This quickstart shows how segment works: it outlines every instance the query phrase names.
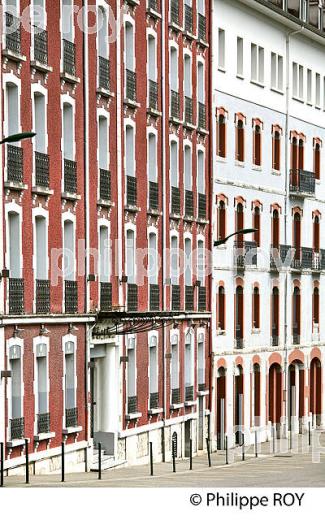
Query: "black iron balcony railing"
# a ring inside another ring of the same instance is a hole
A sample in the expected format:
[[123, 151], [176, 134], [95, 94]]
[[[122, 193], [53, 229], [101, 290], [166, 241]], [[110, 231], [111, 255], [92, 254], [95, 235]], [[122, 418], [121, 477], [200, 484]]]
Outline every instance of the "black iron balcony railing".
[[138, 311], [138, 286], [135, 284], [128, 284], [127, 289], [127, 307], [129, 312], [134, 312]]
[[300, 247], [297, 248], [293, 247], [293, 256], [291, 264], [291, 268], [297, 270], [301, 270], [302, 268], [302, 248]]
[[181, 403], [181, 393], [180, 388], [173, 388], [172, 391], [171, 401], [173, 405], [177, 405]]
[[180, 309], [180, 286], [178, 285], [172, 285], [172, 310], [175, 311], [179, 311]]
[[6, 21], [6, 49], [17, 54], [21, 55], [21, 24], [20, 19], [14, 16], [13, 14], [7, 12], [5, 13]]
[[171, 213], [173, 214], [180, 215], [180, 189], [176, 187], [173, 186], [171, 192]]
[[187, 190], [185, 192], [185, 215], [188, 217], [194, 217], [194, 202], [193, 191]]
[[154, 182], [150, 181], [149, 184], [149, 208], [152, 210], [158, 210], [159, 208], [159, 187], [157, 182]]
[[325, 270], [325, 250], [321, 250], [320, 252], [320, 256], [321, 270]]
[[179, 14], [179, 0], [170, 0], [170, 19], [171, 23], [175, 24], [179, 26], [180, 25]]
[[172, 118], [174, 118], [178, 120], [180, 119], [180, 97], [179, 93], [173, 90], [171, 90], [170, 93], [171, 98], [170, 100], [171, 114], [170, 114]]
[[185, 286], [185, 310], [188, 311], [193, 311], [194, 309], [194, 287], [192, 286]]
[[206, 310], [207, 299], [206, 296], [206, 287], [201, 286], [199, 287], [198, 288], [198, 311], [201, 312], [205, 312]]
[[185, 388], [185, 401], [193, 401], [194, 399], [194, 386], [192, 385], [187, 385]]
[[147, 0], [147, 5], [149, 9], [151, 9], [156, 12], [159, 12], [159, 9], [158, 0]]
[[150, 284], [150, 311], [159, 311], [160, 307], [160, 294], [159, 285], [155, 284]]
[[73, 314], [77, 313], [78, 309], [78, 285], [77, 281], [66, 280], [65, 283], [65, 313], [69, 314]]
[[111, 199], [111, 175], [110, 171], [101, 168], [100, 171], [100, 181], [99, 192], [100, 198], [101, 200], [110, 201]]
[[245, 268], [245, 266], [257, 266], [257, 252], [256, 243], [254, 242], [235, 241], [234, 246], [234, 263], [237, 268]]
[[315, 174], [312, 172], [300, 169], [291, 169], [290, 172], [290, 187], [289, 185], [290, 194], [304, 196], [308, 196], [315, 195]]
[[278, 327], [274, 325], [273, 327], [272, 325], [272, 346], [279, 346], [279, 331]]
[[14, 315], [22, 315], [24, 312], [24, 280], [19, 278], [9, 278], [9, 314]]
[[159, 407], [159, 393], [157, 392], [153, 393], [150, 393], [150, 403], [149, 405], [150, 409], [158, 409]]
[[34, 59], [40, 63], [44, 65], [48, 65], [48, 34], [46, 30], [41, 30], [37, 27], [35, 27], [34, 38]]
[[23, 149], [17, 146], [11, 145], [7, 145], [7, 177], [8, 181], [18, 183], [23, 183]]
[[282, 245], [271, 245], [270, 252], [270, 269], [274, 270], [279, 270], [283, 266], [287, 266], [287, 267], [291, 265], [291, 257], [290, 246]]
[[205, 194], [199, 193], [198, 198], [198, 218], [204, 220], [206, 219], [206, 215], [207, 203], [206, 204], [207, 199]]
[[[235, 344], [235, 348], [238, 349], [243, 349], [244, 347], [244, 339], [242, 334], [242, 330], [241, 328], [238, 330], [236, 331]], [[238, 329], [238, 327], [236, 328]]]
[[149, 80], [148, 84], [149, 92], [148, 100], [149, 104], [149, 108], [154, 110], [158, 110], [158, 85], [157, 81]]
[[199, 40], [206, 41], [206, 20], [205, 16], [199, 13], [198, 16], [198, 36]]
[[185, 31], [191, 34], [193, 33], [193, 10], [191, 5], [185, 4], [184, 7], [184, 27]]
[[310, 269], [311, 271], [313, 264], [313, 249], [311, 248], [302, 247], [301, 250], [301, 265], [302, 269]]
[[78, 408], [72, 408], [70, 409], [66, 409], [65, 412], [66, 412], [65, 421], [66, 428], [73, 428], [78, 426]]
[[74, 161], [68, 159], [64, 159], [64, 192], [67, 193], [76, 194], [77, 192], [77, 163]]
[[127, 406], [128, 414], [136, 414], [138, 411], [138, 397], [136, 396], [129, 396], [128, 398], [128, 402]]
[[112, 311], [112, 284], [108, 282], [101, 282], [100, 285], [100, 307], [101, 311], [108, 312]]
[[126, 69], [126, 98], [131, 101], [135, 102], [136, 100], [136, 74], [135, 72], [128, 69]]
[[107, 59], [101, 56], [99, 56], [98, 61], [98, 82], [99, 88], [109, 91], [110, 89], [110, 61]]
[[36, 314], [50, 314], [50, 280], [36, 280]]
[[322, 255], [320, 250], [317, 250], [313, 249], [312, 252], [312, 270], [316, 271], [320, 271], [321, 269], [321, 259]]
[[76, 76], [76, 47], [74, 43], [70, 41], [64, 39], [63, 42], [63, 72], [72, 76]]
[[198, 127], [205, 130], [206, 128], [206, 107], [203, 103], [199, 102], [198, 103]]
[[298, 326], [294, 326], [292, 330], [292, 336], [293, 344], [295, 345], [299, 345], [300, 343], [300, 330]]
[[49, 156], [46, 154], [38, 152], [35, 152], [35, 182], [37, 186], [45, 188], [49, 188], [50, 183], [49, 176]]
[[38, 434], [45, 434], [50, 432], [50, 413], [43, 413], [37, 415], [37, 428]]
[[185, 101], [184, 99], [185, 107], [185, 113], [184, 115], [185, 123], [189, 124], [193, 124], [193, 101], [191, 97], [185, 96]]
[[17, 440], [24, 439], [25, 435], [25, 422], [24, 417], [20, 417], [22, 418], [15, 418], [10, 420], [10, 434], [11, 440]]
[[199, 392], [203, 392], [206, 391], [207, 385], [206, 387], [205, 378], [205, 369], [203, 368], [199, 368], [198, 371], [198, 390]]
[[127, 176], [127, 205], [130, 206], [137, 206], [137, 181], [136, 177], [131, 176]]

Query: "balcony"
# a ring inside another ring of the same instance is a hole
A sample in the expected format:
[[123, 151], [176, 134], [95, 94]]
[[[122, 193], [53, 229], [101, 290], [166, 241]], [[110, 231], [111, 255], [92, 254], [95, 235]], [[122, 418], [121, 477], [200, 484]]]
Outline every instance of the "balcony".
[[48, 34], [46, 30], [41, 30], [37, 26], [34, 29], [34, 60], [38, 62], [43, 65], [48, 66]]
[[198, 196], [198, 218], [202, 220], [206, 220], [206, 210], [207, 205], [206, 203], [207, 199], [205, 194], [199, 193]]
[[194, 386], [192, 385], [186, 385], [185, 388], [185, 400], [186, 402], [190, 402], [194, 400]]
[[109, 92], [110, 90], [110, 64], [109, 60], [101, 56], [99, 56], [98, 61], [98, 83], [99, 89], [103, 89], [104, 91]]
[[69, 409], [66, 409], [65, 412], [65, 424], [66, 428], [74, 428], [78, 426], [78, 408], [73, 408]]
[[171, 89], [170, 94], [170, 111], [171, 119], [175, 120], [180, 121], [180, 97], [179, 93]]
[[127, 205], [129, 206], [136, 207], [137, 205], [137, 181], [136, 177], [131, 176], [127, 176], [127, 195], [126, 193], [127, 201]]
[[204, 42], [206, 41], [206, 20], [205, 16], [199, 13], [198, 16], [198, 39]]
[[191, 97], [185, 96], [185, 102], [184, 100], [185, 106], [185, 110], [184, 119], [185, 125], [193, 125], [193, 101]]
[[50, 314], [50, 280], [36, 280], [36, 314]]
[[184, 28], [185, 32], [190, 33], [188, 34], [193, 34], [193, 11], [192, 6], [188, 5], [189, 4], [184, 4]]
[[10, 436], [11, 440], [19, 440], [24, 439], [25, 435], [25, 422], [24, 417], [20, 417], [22, 418], [18, 418], [10, 419]]
[[317, 251], [313, 249], [312, 252], [312, 270], [315, 271], [320, 271], [322, 267], [322, 252], [318, 250]]
[[172, 293], [172, 304], [171, 306], [173, 311], [179, 311], [180, 309], [180, 286], [178, 285], [172, 285], [171, 291]]
[[126, 96], [127, 100], [128, 100], [135, 103], [136, 101], [136, 74], [135, 72], [128, 69], [126, 69]]
[[112, 284], [107, 282], [101, 282], [100, 285], [100, 308], [102, 312], [108, 312], [112, 311]]
[[20, 315], [24, 314], [24, 280], [19, 278], [9, 278], [9, 314], [14, 315]]
[[63, 42], [63, 73], [75, 77], [76, 75], [76, 47], [74, 43], [70, 41], [64, 39]]
[[298, 326], [294, 326], [292, 332], [292, 341], [293, 345], [299, 345], [300, 343], [300, 330]]
[[66, 280], [65, 283], [65, 313], [68, 314], [76, 314], [78, 310], [78, 284], [76, 281]]
[[180, 209], [180, 189], [176, 187], [172, 186], [171, 191], [171, 213], [174, 215], [180, 215], [181, 210]]
[[283, 266], [289, 267], [291, 264], [292, 255], [291, 251], [291, 247], [286, 245], [271, 245], [270, 252], [270, 270], [279, 270]]
[[65, 193], [76, 194], [77, 192], [77, 163], [74, 161], [68, 159], [64, 159], [64, 191]]
[[6, 50], [7, 50], [17, 55], [21, 55], [21, 24], [20, 19], [14, 16], [13, 14], [7, 12], [5, 13], [6, 25]]
[[194, 216], [194, 202], [193, 191], [187, 190], [185, 192], [185, 216], [188, 217], [193, 218]]
[[11, 145], [7, 145], [7, 178], [8, 182], [11, 182], [19, 184], [23, 183], [23, 149], [17, 146]]
[[155, 284], [150, 284], [150, 311], [159, 311], [160, 307], [160, 294], [159, 285]]
[[111, 174], [108, 170], [100, 168], [99, 177], [100, 177], [99, 186], [99, 195], [101, 200], [106, 201], [110, 201], [111, 199]]
[[170, 20], [171, 24], [173, 24], [177, 26], [180, 26], [179, 11], [179, 0], [170, 0]]
[[300, 169], [290, 170], [290, 184], [289, 189], [290, 195], [300, 197], [307, 197], [315, 195], [315, 174], [312, 172]]
[[205, 312], [206, 310], [207, 301], [206, 296], [206, 287], [201, 286], [199, 287], [198, 288], [198, 311], [201, 312]]
[[149, 184], [149, 209], [151, 210], [158, 211], [159, 207], [159, 189], [158, 184], [159, 183], [150, 181]]
[[273, 325], [272, 328], [272, 339], [271, 337], [272, 342], [272, 346], [275, 347], [279, 346], [279, 330], [277, 326], [275, 325]]
[[45, 413], [41, 414], [38, 414], [37, 417], [37, 430], [38, 434], [45, 434], [50, 432], [50, 413]]
[[151, 410], [160, 408], [159, 407], [159, 393], [157, 392], [153, 393], [150, 393], [150, 400], [149, 407]]
[[129, 312], [137, 312], [138, 310], [138, 286], [135, 284], [128, 284], [127, 289], [127, 308]]
[[171, 404], [173, 405], [177, 405], [181, 403], [181, 393], [180, 388], [173, 388], [172, 391], [171, 400]]
[[194, 311], [194, 287], [192, 286], [185, 286], [185, 310], [188, 311]]
[[158, 85], [157, 81], [149, 80], [148, 85], [148, 94], [149, 92], [148, 99], [148, 108], [152, 110], [157, 111], [158, 109]]
[[132, 397], [128, 397], [127, 410], [127, 411], [129, 415], [138, 413], [138, 397], [136, 396], [130, 396]]
[[204, 104], [200, 102], [198, 102], [198, 128], [205, 131], [206, 129], [206, 108]]
[[234, 266], [241, 269], [245, 269], [246, 266], [255, 267], [257, 266], [257, 252], [256, 243], [252, 241], [252, 242], [235, 241], [234, 246]]
[[50, 182], [49, 175], [49, 156], [46, 154], [38, 152], [35, 152], [35, 182], [36, 186], [44, 188], [49, 189]]

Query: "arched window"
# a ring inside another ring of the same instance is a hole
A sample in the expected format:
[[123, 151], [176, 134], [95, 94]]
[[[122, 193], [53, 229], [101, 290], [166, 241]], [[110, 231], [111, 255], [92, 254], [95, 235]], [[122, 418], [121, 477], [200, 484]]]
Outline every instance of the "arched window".
[[217, 155], [220, 157], [225, 158], [226, 156], [226, 119], [224, 115], [220, 113], [217, 118]]
[[217, 212], [218, 219], [217, 224], [217, 228], [218, 240], [223, 240], [226, 236], [226, 206], [224, 201], [220, 201]]
[[281, 167], [281, 135], [279, 131], [275, 131], [272, 138], [272, 166], [273, 170], [278, 171], [280, 171]]
[[225, 290], [223, 286], [219, 286], [217, 296], [217, 328], [223, 331], [224, 331], [226, 326], [225, 311]]
[[261, 227], [260, 208], [257, 206], [255, 206], [253, 214], [253, 227], [257, 230], [254, 234], [254, 240], [258, 248], [260, 245]]
[[276, 209], [274, 209], [272, 215], [272, 247], [278, 249], [279, 247], [280, 228], [279, 211]]
[[314, 145], [314, 169], [315, 179], [319, 180], [320, 179], [321, 159], [321, 146], [319, 142], [316, 142]]
[[[244, 209], [242, 204], [240, 203], [237, 204], [236, 213], [236, 232], [240, 231], [240, 230], [244, 229]], [[243, 241], [244, 239], [242, 234], [241, 234], [237, 236], [237, 240], [238, 244], [243, 244]]]
[[236, 288], [235, 299], [235, 336], [236, 344], [237, 348], [243, 348], [244, 328], [244, 296], [243, 287], [239, 286]]
[[236, 157], [235, 157], [238, 162], [244, 162], [244, 133], [244, 122], [241, 120], [239, 120], [236, 126]]
[[292, 170], [296, 170], [298, 167], [298, 155], [299, 157], [298, 150], [298, 142], [296, 137], [293, 137], [291, 143], [291, 168]]
[[298, 169], [304, 169], [304, 141], [303, 139], [299, 139], [299, 148], [298, 165]]
[[293, 344], [299, 344], [300, 342], [300, 337], [301, 329], [300, 331], [301, 315], [301, 299], [299, 286], [294, 288], [293, 297], [293, 311], [292, 322], [293, 340]]
[[300, 267], [301, 253], [301, 217], [300, 215], [297, 211], [294, 215], [293, 230], [293, 246], [295, 250], [294, 253], [294, 263], [296, 267]]
[[253, 130], [253, 164], [257, 166], [261, 166], [262, 150], [262, 142], [261, 127], [260, 125], [256, 125]]
[[320, 310], [319, 303], [319, 291], [318, 287], [314, 287], [313, 294], [313, 300], [312, 304], [313, 314], [313, 324], [319, 325], [319, 308]]
[[319, 252], [320, 248], [320, 221], [319, 216], [316, 215], [314, 219], [313, 226], [313, 244], [314, 250], [315, 252]]
[[271, 314], [272, 338], [272, 346], [278, 346], [279, 344], [279, 293], [279, 289], [275, 286], [272, 291], [271, 311], [272, 315]]
[[253, 291], [253, 311], [252, 316], [253, 320], [253, 328], [258, 329], [260, 328], [260, 297], [259, 290], [256, 286]]

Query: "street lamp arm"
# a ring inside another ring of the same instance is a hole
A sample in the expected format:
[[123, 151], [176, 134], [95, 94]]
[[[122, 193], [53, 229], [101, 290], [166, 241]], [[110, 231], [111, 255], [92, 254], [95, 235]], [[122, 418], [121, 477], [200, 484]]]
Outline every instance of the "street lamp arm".
[[21, 141], [26, 139], [30, 139], [36, 136], [36, 133], [34, 132], [21, 132], [23, 133], [14, 134], [4, 138], [0, 141], [0, 145], [3, 144], [8, 143], [12, 143]]
[[247, 234], [254, 233], [259, 230], [256, 229], [258, 228], [245, 228], [247, 229], [242, 229], [235, 232], [229, 235], [225, 238], [214, 242], [214, 247], [225, 244], [228, 240], [234, 236]]

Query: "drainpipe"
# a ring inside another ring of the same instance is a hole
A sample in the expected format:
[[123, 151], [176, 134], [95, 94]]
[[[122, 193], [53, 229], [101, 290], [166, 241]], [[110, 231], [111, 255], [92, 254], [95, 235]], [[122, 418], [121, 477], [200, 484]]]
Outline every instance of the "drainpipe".
[[213, 55], [212, 32], [214, 13], [214, 2], [213, 0], [209, 6], [209, 38], [210, 42], [209, 51], [209, 76], [208, 80], [209, 100], [209, 154], [210, 158], [209, 165], [209, 185], [208, 189], [209, 199], [209, 217], [210, 221], [209, 230], [209, 250], [212, 254], [210, 259], [211, 263], [210, 268], [211, 272], [209, 276], [209, 297], [211, 317], [209, 321], [209, 357], [210, 361], [209, 382], [209, 388], [210, 392], [209, 397], [209, 409], [211, 414], [209, 439], [211, 435], [212, 420], [214, 425], [212, 410], [213, 404], [214, 378], [214, 357], [212, 341], [212, 303], [214, 286], [213, 267], [213, 210], [214, 202], [213, 198], [214, 192], [214, 173], [213, 132], [213, 115], [212, 111], [213, 105], [213, 82], [212, 78], [213, 64]]
[[[284, 231], [285, 237], [285, 245], [288, 245], [288, 232], [287, 228], [288, 224], [288, 212], [289, 206], [288, 202], [290, 177], [289, 150], [289, 129], [290, 107], [290, 38], [295, 35], [303, 31], [305, 27], [300, 27], [300, 29], [293, 31], [287, 33], [286, 38], [286, 95], [285, 100], [286, 104], [285, 121], [285, 210], [284, 215], [285, 223]], [[284, 318], [284, 396], [285, 416], [284, 431], [285, 437], [287, 434], [287, 430], [289, 422], [289, 409], [288, 405], [289, 401], [288, 396], [288, 324], [287, 299], [289, 291], [288, 286], [288, 270], [286, 267], [285, 275]]]

